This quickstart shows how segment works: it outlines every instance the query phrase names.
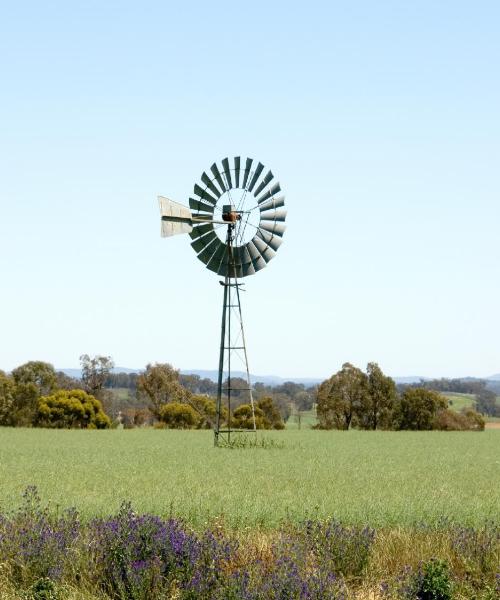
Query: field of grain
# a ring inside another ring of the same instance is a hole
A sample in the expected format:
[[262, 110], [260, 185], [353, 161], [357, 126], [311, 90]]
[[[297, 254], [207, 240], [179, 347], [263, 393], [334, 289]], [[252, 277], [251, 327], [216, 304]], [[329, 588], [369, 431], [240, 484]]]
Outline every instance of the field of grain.
[[368, 523], [376, 527], [432, 522], [444, 516], [465, 524], [477, 524], [500, 515], [500, 468], [500, 431], [470, 432], [331, 432], [304, 430], [268, 433], [284, 447], [233, 450], [213, 447], [210, 431], [132, 430], [85, 431], [18, 429], [2, 428], [0, 432], [0, 511], [18, 506], [22, 491], [29, 485], [36, 485], [43, 501], [64, 507], [75, 506], [86, 516], [109, 514], [117, 509], [123, 500], [130, 500], [137, 510], [183, 517], [195, 526], [203, 526], [217, 517], [231, 527], [276, 527], [284, 521], [299, 521], [308, 517], [317, 518], [335, 517], [347, 523]]

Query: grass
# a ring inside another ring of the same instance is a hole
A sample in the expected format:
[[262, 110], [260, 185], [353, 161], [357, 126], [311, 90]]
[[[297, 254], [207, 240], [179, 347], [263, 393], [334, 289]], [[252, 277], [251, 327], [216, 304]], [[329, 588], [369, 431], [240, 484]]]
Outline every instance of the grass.
[[460, 393], [448, 392], [443, 394], [448, 400], [449, 404], [449, 408], [454, 410], [458, 412], [466, 408], [474, 408], [475, 400], [475, 394], [466, 394]]
[[130, 500], [138, 511], [183, 517], [197, 528], [218, 519], [228, 527], [240, 529], [247, 527], [275, 528], [285, 521], [297, 522], [304, 519], [335, 517], [346, 523], [368, 523], [376, 527], [408, 526], [423, 521], [432, 522], [444, 516], [465, 524], [478, 524], [489, 518], [497, 520], [500, 510], [500, 455], [500, 431], [470, 432], [328, 432], [307, 430], [267, 433], [269, 437], [281, 441], [277, 447], [234, 450], [213, 448], [210, 431], [179, 431], [146, 429], [94, 431], [46, 430], [0, 428], [0, 512], [18, 506], [21, 492], [29, 485], [37, 486], [42, 497], [54, 505], [78, 507], [84, 517], [108, 514], [117, 509], [122, 500]]
[[307, 411], [301, 411], [300, 416], [296, 413], [292, 414], [289, 418], [286, 423], [286, 429], [294, 430], [303, 429], [307, 429], [317, 424], [317, 418], [315, 409]]

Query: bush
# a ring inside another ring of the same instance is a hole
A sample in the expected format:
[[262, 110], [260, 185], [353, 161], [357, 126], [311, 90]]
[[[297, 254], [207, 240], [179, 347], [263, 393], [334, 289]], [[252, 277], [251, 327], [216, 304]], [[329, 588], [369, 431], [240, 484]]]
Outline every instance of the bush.
[[441, 411], [447, 408], [447, 399], [437, 392], [421, 388], [410, 388], [405, 390], [398, 403], [394, 415], [394, 428], [402, 430], [430, 430], [434, 428], [434, 424], [437, 414]]
[[484, 430], [485, 422], [481, 415], [475, 411], [469, 410], [464, 413], [459, 413], [455, 411], [447, 409], [445, 409], [438, 412], [434, 420], [433, 429], [452, 431], [468, 431], [466, 430], [480, 431]]
[[165, 404], [159, 409], [158, 414], [160, 420], [167, 428], [178, 429], [189, 429], [197, 427], [200, 418], [194, 409], [190, 405], [179, 402], [171, 402], [166, 404]]
[[0, 425], [11, 425], [11, 413], [14, 401], [15, 383], [12, 377], [7, 376], [4, 372], [0, 370]]
[[42, 396], [38, 401], [38, 410], [34, 422], [36, 426], [52, 428], [80, 428], [101, 429], [108, 428], [112, 425], [109, 418], [103, 411], [101, 402], [92, 396], [81, 390], [61, 390], [49, 396]]
[[452, 600], [452, 589], [447, 562], [435, 559], [431, 560], [421, 565], [420, 569], [415, 575], [413, 583], [414, 591], [414, 598], [418, 600]]
[[264, 429], [284, 429], [285, 426], [281, 416], [280, 412], [273, 402], [273, 399], [270, 397], [264, 397], [259, 399], [256, 406], [263, 412], [264, 422]]
[[[232, 427], [240, 429], [254, 429], [254, 423], [252, 413], [252, 408], [250, 404], [242, 404], [234, 411], [232, 419]], [[256, 406], [254, 407], [255, 423], [256, 429], [265, 429], [265, 423], [264, 414], [262, 410]]]

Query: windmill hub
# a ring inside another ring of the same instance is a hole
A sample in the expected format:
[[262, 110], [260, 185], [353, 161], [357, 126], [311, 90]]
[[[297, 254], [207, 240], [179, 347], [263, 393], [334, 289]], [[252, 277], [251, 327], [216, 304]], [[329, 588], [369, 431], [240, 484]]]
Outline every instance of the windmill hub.
[[242, 218], [242, 211], [237, 211], [235, 205], [223, 205], [222, 217], [223, 221], [229, 222], [230, 223], [234, 223]]

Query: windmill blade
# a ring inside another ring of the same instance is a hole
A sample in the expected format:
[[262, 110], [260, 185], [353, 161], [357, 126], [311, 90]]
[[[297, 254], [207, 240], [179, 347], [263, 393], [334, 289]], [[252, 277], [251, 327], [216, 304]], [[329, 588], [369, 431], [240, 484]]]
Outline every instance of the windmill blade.
[[194, 193], [201, 198], [202, 201], [207, 202], [215, 206], [217, 202], [217, 199], [212, 197], [208, 192], [207, 190], [202, 188], [197, 184], [195, 184], [194, 187]]
[[218, 168], [216, 163], [213, 163], [212, 167], [211, 165], [211, 170], [221, 189], [223, 193], [227, 191], [221, 175]]
[[233, 188], [230, 169], [229, 165], [229, 161], [227, 157], [226, 158], [222, 160], [223, 170], [223, 171], [225, 175], [228, 187], [228, 189], [232, 189]]
[[260, 238], [276, 252], [282, 243], [282, 239], [278, 236], [276, 236], [269, 232], [260, 228], [257, 232], [256, 236]]
[[242, 186], [245, 190], [246, 187], [251, 168], [253, 161], [253, 159], [249, 158], [246, 159], [246, 164], [244, 172], [244, 178]]
[[280, 196], [282, 197], [275, 198], [271, 198], [271, 199], [264, 202], [259, 205], [259, 209], [261, 213], [264, 211], [284, 206], [285, 202], [284, 201], [284, 196]]
[[211, 244], [217, 239], [219, 239], [214, 231], [213, 231], [199, 237], [192, 242], [191, 245], [197, 253], [199, 253], [206, 248]]
[[257, 197], [263, 190], [271, 181], [274, 177], [272, 172], [269, 170], [267, 174], [266, 174], [264, 178], [254, 192], [254, 197]]
[[190, 232], [190, 236], [193, 240], [201, 237], [211, 231], [213, 231], [213, 227], [212, 223], [205, 223], [207, 224], [194, 225], [192, 231]]
[[248, 191], [252, 191], [261, 173], [264, 168], [263, 164], [259, 162], [251, 181], [248, 188]]
[[[206, 264], [207, 264], [214, 253], [217, 249], [219, 243], [221, 243], [219, 239], [215, 233], [213, 235], [215, 236], [202, 250], [198, 255], [199, 259]], [[191, 244], [195, 248], [196, 241]], [[207, 238], [210, 234], [204, 238], [200, 238], [203, 239]]]
[[257, 236], [255, 236], [253, 240], [252, 240], [262, 257], [266, 262], [266, 263], [270, 261], [276, 254], [273, 249], [268, 246], [262, 239]]
[[259, 198], [257, 200], [258, 205], [260, 206], [265, 201], [270, 199], [275, 195], [281, 191], [280, 183], [278, 182], [277, 182], [263, 195]]
[[273, 221], [261, 221], [259, 228], [269, 232], [275, 235], [282, 237], [285, 230], [286, 230], [286, 226], [284, 224]]
[[251, 263], [247, 263], [242, 265], [243, 275], [243, 277], [255, 274], [256, 271], [254, 265]]
[[189, 200], [189, 205], [191, 209], [200, 212], [205, 212], [211, 214], [213, 214], [214, 208], [214, 206], [205, 203], [191, 198]]
[[206, 173], [207, 172], [203, 172], [201, 176], [201, 180], [205, 185], [208, 189], [210, 189], [213, 194], [218, 198], [221, 196], [221, 193], [213, 183], [212, 181]]
[[260, 270], [266, 266], [266, 262], [261, 255], [253, 240], [247, 243], [247, 248], [252, 259], [252, 264], [256, 271]]
[[234, 157], [235, 173], [235, 187], [239, 189], [240, 169], [240, 157], [238, 156], [239, 157]]
[[158, 197], [161, 219], [161, 237], [170, 237], [174, 235], [185, 233], [190, 233], [193, 227], [192, 220], [192, 213], [188, 208], [165, 197], [160, 196]]
[[245, 245], [240, 247], [240, 254], [241, 262], [242, 264], [246, 264], [251, 263], [252, 259], [249, 252], [246, 243]]
[[277, 210], [274, 209], [263, 212], [261, 212], [261, 218], [262, 220], [285, 221], [287, 215], [287, 211], [283, 209], [281, 210]]
[[226, 245], [219, 240], [219, 244], [216, 249], [209, 261], [207, 262], [206, 267], [210, 270], [215, 271], [213, 272], [218, 272], [221, 263], [224, 257], [227, 253], [227, 249]]

